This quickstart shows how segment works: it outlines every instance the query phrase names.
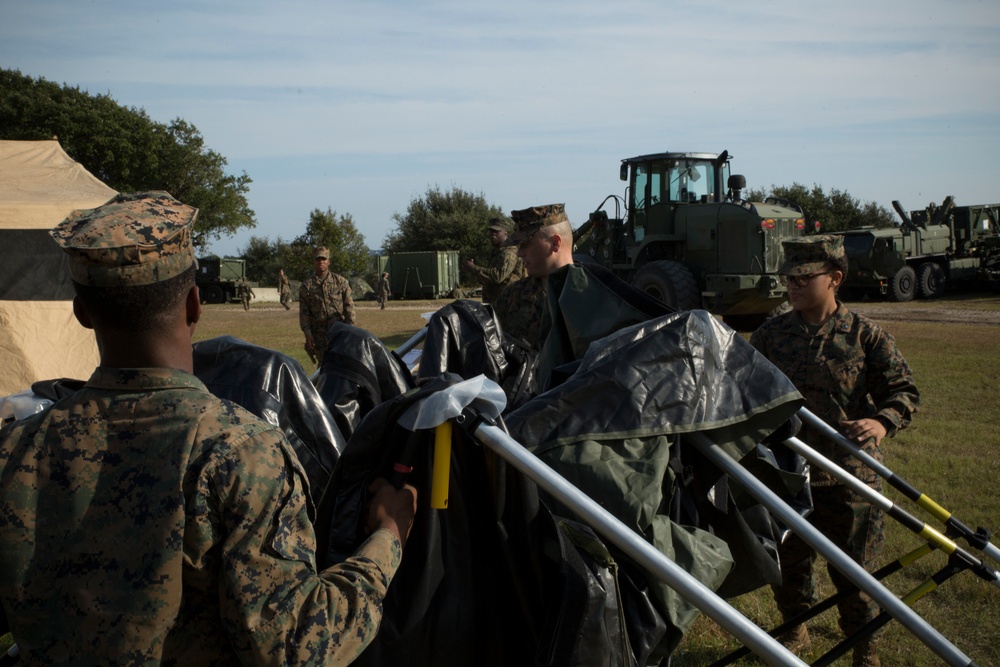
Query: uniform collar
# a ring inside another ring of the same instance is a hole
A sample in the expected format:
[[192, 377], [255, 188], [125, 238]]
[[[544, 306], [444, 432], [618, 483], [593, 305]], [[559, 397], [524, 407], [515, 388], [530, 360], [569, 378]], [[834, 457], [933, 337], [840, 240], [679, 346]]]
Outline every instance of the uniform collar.
[[189, 388], [207, 391], [205, 385], [193, 374], [178, 369], [166, 368], [117, 368], [100, 366], [96, 368], [87, 383], [87, 387], [111, 390], [146, 390], [172, 388]]

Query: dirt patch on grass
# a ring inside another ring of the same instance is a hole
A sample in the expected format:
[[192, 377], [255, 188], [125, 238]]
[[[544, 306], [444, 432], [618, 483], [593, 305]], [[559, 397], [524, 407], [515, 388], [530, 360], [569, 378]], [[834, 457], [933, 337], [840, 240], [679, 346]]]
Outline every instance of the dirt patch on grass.
[[875, 320], [967, 324], [989, 326], [1000, 326], [1000, 296], [993, 294], [956, 294], [933, 300], [918, 300], [902, 303], [875, 301], [851, 301], [846, 304], [854, 311]]

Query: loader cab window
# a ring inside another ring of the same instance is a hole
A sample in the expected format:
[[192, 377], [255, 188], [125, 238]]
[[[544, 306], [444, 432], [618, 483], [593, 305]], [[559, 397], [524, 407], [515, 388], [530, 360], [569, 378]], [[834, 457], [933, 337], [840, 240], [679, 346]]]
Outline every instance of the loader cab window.
[[656, 163], [636, 164], [633, 168], [633, 178], [630, 207], [632, 215], [630, 217], [633, 228], [632, 231], [637, 242], [641, 242], [644, 237], [649, 208], [664, 201], [663, 193], [664, 183], [662, 166], [658, 169]]
[[705, 201], [717, 201], [715, 167], [711, 162], [700, 160], [675, 160], [670, 163], [667, 174], [669, 185], [669, 198], [670, 202], [687, 203], [693, 203]]

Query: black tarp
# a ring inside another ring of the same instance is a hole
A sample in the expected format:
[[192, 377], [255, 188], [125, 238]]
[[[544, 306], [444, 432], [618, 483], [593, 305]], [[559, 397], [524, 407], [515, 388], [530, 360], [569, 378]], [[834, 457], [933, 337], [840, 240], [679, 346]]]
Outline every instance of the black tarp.
[[399, 358], [371, 333], [355, 326], [339, 322], [331, 326], [327, 338], [328, 342], [323, 364], [318, 372], [314, 383], [323, 401], [333, 414], [345, 438], [349, 439], [365, 415], [382, 402], [397, 397], [412, 387], [413, 383], [409, 371]]
[[[554, 516], [539, 501], [536, 487], [456, 428], [452, 453], [447, 510], [429, 507], [433, 431], [412, 433], [398, 425], [405, 413], [423, 401], [463, 380], [452, 373], [423, 381], [419, 388], [378, 405], [362, 419], [339, 460], [331, 485], [329, 547], [322, 561], [329, 564], [346, 558], [364, 539], [366, 487], [374, 477], [394, 478], [398, 470], [413, 468], [406, 480], [419, 490], [419, 507], [400, 568], [389, 590], [378, 636], [354, 664], [407, 666], [594, 665], [635, 665], [620, 625], [622, 616], [616, 581], [602, 545], [589, 528]], [[642, 628], [642, 636], [657, 632], [655, 625]]]
[[280, 427], [295, 451], [309, 479], [311, 497], [318, 506], [322, 493], [327, 489], [334, 467], [346, 442], [329, 411], [300, 364], [287, 355], [251, 344], [230, 336], [222, 336], [193, 344], [194, 372], [215, 396], [233, 401], [264, 420]]

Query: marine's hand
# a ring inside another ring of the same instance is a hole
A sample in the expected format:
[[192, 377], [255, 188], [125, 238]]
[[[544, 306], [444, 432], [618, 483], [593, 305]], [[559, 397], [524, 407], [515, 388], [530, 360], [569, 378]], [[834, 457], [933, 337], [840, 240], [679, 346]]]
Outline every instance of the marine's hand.
[[876, 419], [866, 418], [867, 419], [841, 421], [840, 425], [845, 436], [853, 441], [859, 442], [863, 442], [871, 438], [875, 438], [875, 445], [878, 446], [887, 434], [886, 428], [880, 420]]
[[409, 484], [398, 490], [383, 478], [378, 478], [369, 485], [368, 490], [373, 495], [369, 503], [367, 526], [371, 533], [381, 528], [388, 529], [396, 535], [404, 546], [412, 526], [417, 504], [417, 490]]
[[474, 265], [474, 260], [470, 259], [467, 259], [463, 261], [463, 266], [466, 270], [470, 270], [475, 264]]

